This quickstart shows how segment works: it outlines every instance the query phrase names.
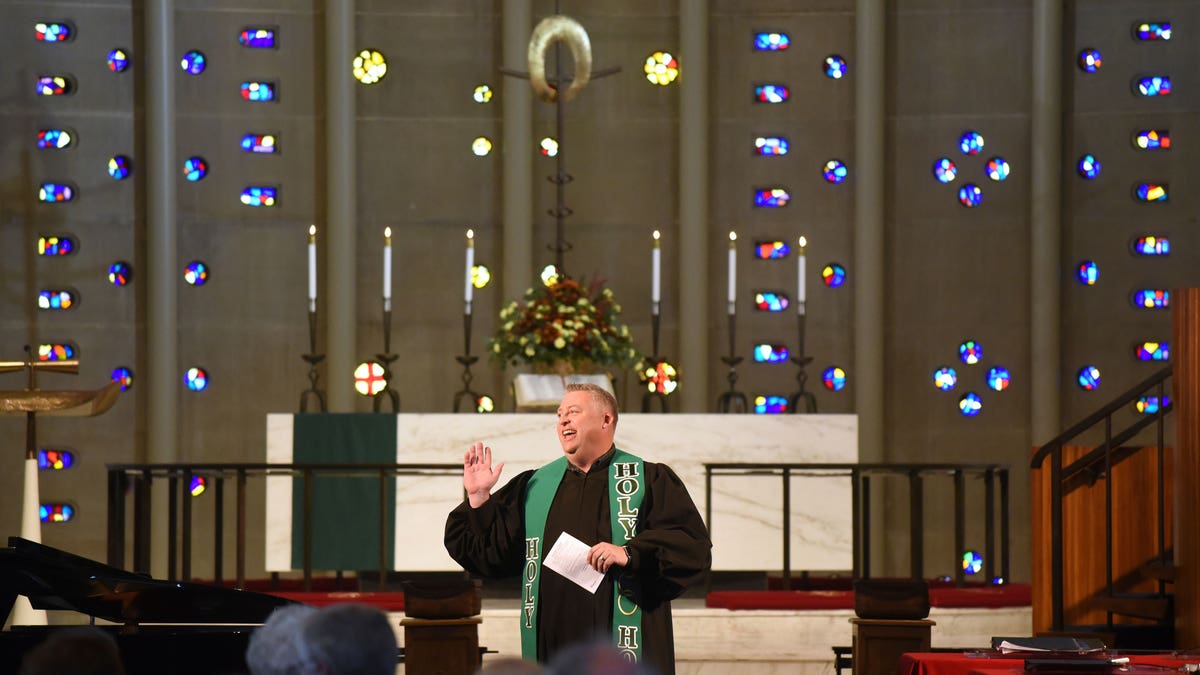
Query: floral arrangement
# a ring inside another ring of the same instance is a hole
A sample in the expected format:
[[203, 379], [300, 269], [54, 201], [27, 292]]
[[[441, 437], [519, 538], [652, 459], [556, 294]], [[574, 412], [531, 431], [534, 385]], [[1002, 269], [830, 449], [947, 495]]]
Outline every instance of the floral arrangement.
[[491, 360], [501, 366], [526, 364], [543, 365], [560, 372], [577, 371], [591, 363], [605, 366], [626, 367], [635, 363], [640, 357], [632, 342], [628, 327], [616, 321], [621, 308], [615, 301], [611, 290], [594, 278], [585, 290], [576, 280], [560, 276], [548, 284], [538, 284], [527, 290], [521, 300], [510, 303], [499, 312], [500, 327], [487, 344]]

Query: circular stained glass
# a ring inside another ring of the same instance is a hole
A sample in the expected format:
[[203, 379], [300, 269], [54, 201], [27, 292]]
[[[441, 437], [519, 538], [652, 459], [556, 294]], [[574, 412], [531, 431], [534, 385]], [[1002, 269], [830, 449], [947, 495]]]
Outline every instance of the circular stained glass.
[[206, 65], [206, 56], [201, 52], [194, 50], [184, 53], [181, 61], [181, 68], [187, 73], [193, 75], [198, 75], [204, 72]]
[[118, 261], [111, 264], [108, 270], [108, 279], [114, 286], [121, 287], [126, 285], [132, 280], [132, 270], [130, 264], [124, 261]]
[[1078, 159], [1077, 166], [1077, 171], [1079, 175], [1085, 179], [1090, 180], [1097, 178], [1101, 171], [1101, 165], [1097, 158], [1091, 154], [1085, 154]]
[[957, 374], [954, 368], [946, 366], [942, 366], [935, 371], [933, 375], [933, 380], [935, 385], [939, 390], [946, 391], [950, 391], [956, 386], [957, 380]]
[[1087, 365], [1080, 369], [1077, 376], [1077, 382], [1080, 388], [1089, 391], [1096, 390], [1099, 386], [1101, 378], [1100, 370], [1096, 367], [1092, 365]]
[[384, 389], [387, 383], [384, 377], [385, 372], [383, 367], [378, 363], [372, 361], [360, 363], [354, 370], [355, 388], [358, 393], [364, 396], [374, 396]]
[[131, 369], [121, 366], [116, 368], [111, 372], [110, 379], [120, 383], [120, 388], [122, 392], [126, 391], [132, 387], [134, 380], [134, 375]]
[[207, 373], [205, 369], [198, 367], [191, 367], [185, 373], [184, 380], [185, 384], [190, 391], [199, 392], [203, 391], [207, 388], [209, 381]]
[[955, 180], [957, 173], [957, 168], [954, 162], [948, 158], [943, 157], [935, 160], [932, 170], [935, 177], [938, 181], [944, 184], [949, 183]]
[[384, 56], [380, 51], [369, 49], [364, 49], [354, 58], [352, 66], [353, 77], [365, 86], [377, 83], [387, 75], [387, 64]]
[[1080, 263], [1077, 269], [1077, 279], [1081, 284], [1089, 286], [1095, 285], [1098, 280], [1098, 265], [1093, 261], [1087, 260]]
[[1007, 368], [1000, 366], [996, 366], [989, 369], [987, 376], [987, 383], [990, 388], [996, 391], [1002, 391], [1009, 387], [1011, 380], [1011, 375]]
[[960, 344], [959, 349], [960, 360], [964, 363], [970, 365], [976, 364], [981, 360], [983, 353], [982, 346], [974, 340], [966, 340]]
[[482, 136], [475, 138], [472, 144], [472, 151], [475, 156], [483, 157], [488, 155], [492, 151], [493, 145], [489, 138]]
[[639, 381], [649, 393], [657, 393], [668, 395], [676, 391], [679, 383], [677, 369], [667, 361], [651, 362], [642, 361], [638, 363], [635, 367]]
[[973, 392], [968, 392], [961, 397], [959, 401], [959, 410], [962, 415], [969, 417], [973, 417], [979, 415], [982, 409], [982, 400], [979, 395]]
[[848, 174], [848, 169], [842, 161], [835, 159], [827, 161], [823, 168], [823, 176], [826, 181], [830, 183], [839, 184], [845, 181]]
[[184, 275], [185, 282], [194, 286], [200, 286], [206, 283], [209, 275], [209, 271], [205, 263], [198, 261], [192, 261], [186, 265]]
[[822, 268], [822, 281], [827, 287], [834, 288], [841, 287], [845, 282], [847, 273], [844, 267], [837, 263], [831, 263]]
[[128, 69], [129, 63], [128, 57], [125, 51], [119, 48], [116, 48], [109, 51], [106, 59], [109, 70], [115, 73], [123, 72]]
[[832, 79], [840, 79], [844, 77], [847, 71], [847, 64], [844, 58], [839, 55], [834, 54], [826, 57], [823, 63], [823, 71], [826, 76]]
[[1078, 65], [1081, 70], [1087, 73], [1094, 73], [1098, 71], [1102, 64], [1102, 55], [1098, 50], [1089, 48], [1081, 51], [1078, 58]]
[[982, 555], [975, 551], [967, 551], [963, 553], [962, 562], [962, 567], [964, 574], [971, 575], [979, 573], [983, 568], [983, 559]]
[[476, 399], [476, 413], [490, 413], [495, 411], [495, 403], [491, 396], [485, 395], [479, 395]]
[[985, 169], [985, 173], [991, 180], [999, 182], [1004, 180], [1009, 176], [1010, 170], [1010, 166], [1008, 162], [1001, 157], [994, 157], [987, 162]]
[[540, 151], [542, 155], [549, 157], [555, 157], [558, 153], [558, 143], [555, 138], [545, 137], [540, 142]]
[[982, 200], [982, 190], [975, 184], [968, 183], [958, 190], [958, 199], [961, 205], [967, 208], [973, 208], [979, 206]]
[[832, 366], [826, 369], [822, 375], [822, 381], [825, 387], [831, 391], [841, 391], [846, 386], [846, 372], [840, 367]]
[[960, 151], [966, 155], [972, 156], [978, 154], [983, 148], [985, 143], [982, 135], [975, 131], [966, 131], [960, 138]]
[[475, 87], [473, 91], [472, 98], [476, 103], [483, 104], [490, 102], [493, 96], [493, 92], [489, 85], [481, 84]]
[[679, 62], [670, 52], [656, 51], [647, 57], [644, 66], [644, 73], [649, 83], [663, 86], [667, 86], [676, 80], [679, 74]]
[[132, 166], [131, 160], [127, 157], [122, 155], [117, 155], [109, 158], [107, 167], [109, 175], [116, 180], [122, 180], [126, 178], [130, 175]]
[[206, 160], [199, 156], [186, 159], [183, 166], [183, 172], [186, 179], [193, 182], [201, 180], [207, 175], [208, 169]]
[[207, 482], [205, 477], [193, 475], [190, 481], [189, 490], [191, 496], [198, 497], [206, 491], [207, 487]]
[[489, 268], [482, 264], [473, 265], [471, 280], [473, 286], [478, 289], [482, 289], [490, 283], [492, 276]]

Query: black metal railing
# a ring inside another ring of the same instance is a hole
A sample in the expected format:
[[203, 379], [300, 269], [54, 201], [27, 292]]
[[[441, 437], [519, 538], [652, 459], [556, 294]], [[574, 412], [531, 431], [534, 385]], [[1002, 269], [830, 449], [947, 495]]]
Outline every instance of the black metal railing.
[[[1165, 443], [1165, 419], [1173, 407], [1166, 397], [1166, 382], [1174, 372], [1172, 366], [1168, 366], [1123, 393], [1043, 446], [1034, 454], [1030, 465], [1032, 469], [1043, 469], [1048, 458], [1050, 462], [1051, 562], [1052, 630], [1062, 630], [1065, 624], [1064, 593], [1063, 501], [1065, 494], [1081, 485], [1093, 483], [1101, 477], [1105, 478], [1105, 549], [1106, 595], [1111, 598], [1114, 594], [1113, 559], [1113, 502], [1111, 472], [1114, 465], [1138, 453], [1142, 448], [1124, 446], [1152, 424], [1156, 428], [1157, 478], [1157, 526], [1159, 563], [1166, 563], [1165, 500], [1163, 467]], [[1103, 423], [1104, 442], [1064, 468], [1062, 453], [1064, 446]], [[1157, 409], [1152, 413], [1144, 414], [1121, 431], [1113, 432], [1113, 417], [1152, 392], [1157, 396]], [[1114, 615], [1110, 610], [1107, 614], [1107, 624], [1111, 628]], [[1165, 591], [1160, 581], [1159, 592]]]
[[133, 502], [133, 524], [132, 561], [134, 571], [149, 573], [151, 565], [151, 497], [155, 481], [167, 481], [167, 567], [169, 580], [192, 579], [193, 501], [189, 492], [193, 477], [203, 477], [214, 494], [213, 517], [213, 579], [218, 585], [224, 581], [225, 496], [226, 482], [233, 482], [235, 496], [234, 509], [236, 588], [245, 587], [247, 493], [248, 483], [251, 478], [288, 477], [302, 482], [302, 537], [304, 590], [312, 590], [313, 488], [316, 477], [378, 478], [379, 484], [379, 580], [382, 585], [387, 573], [388, 510], [387, 481], [402, 476], [461, 476], [462, 464], [359, 464], [355, 463], [243, 464], [112, 464], [107, 466], [108, 476], [107, 556], [109, 565], [125, 569], [127, 502], [131, 493]]
[[[934, 476], [949, 476], [953, 479], [954, 497], [954, 560], [950, 561], [956, 571], [955, 584], [961, 587], [965, 582], [965, 573], [958, 557], [965, 549], [966, 530], [967, 476], [975, 476], [982, 480], [984, 488], [984, 571], [987, 579], [1009, 579], [1009, 467], [1001, 464], [859, 464], [837, 463], [712, 463], [705, 466], [706, 523], [713, 530], [712, 503], [713, 481], [716, 476], [750, 476], [773, 477], [782, 480], [782, 514], [783, 576], [786, 584], [791, 575], [791, 483], [793, 478], [843, 476], [851, 481], [852, 535], [852, 576], [857, 579], [871, 577], [871, 511], [872, 479], [898, 476], [907, 480], [909, 501], [910, 575], [914, 578], [924, 578], [924, 480]], [[999, 532], [997, 532], [997, 497], [999, 514]], [[997, 576], [996, 563], [998, 558], [1000, 570]]]

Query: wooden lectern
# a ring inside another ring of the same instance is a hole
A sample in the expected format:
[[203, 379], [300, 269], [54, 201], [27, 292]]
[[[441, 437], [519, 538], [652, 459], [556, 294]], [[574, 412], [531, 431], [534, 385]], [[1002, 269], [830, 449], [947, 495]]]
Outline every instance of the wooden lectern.
[[931, 629], [935, 622], [927, 619], [904, 620], [852, 618], [853, 631], [852, 654], [854, 675], [895, 675], [902, 654], [909, 652], [928, 652], [931, 645]]

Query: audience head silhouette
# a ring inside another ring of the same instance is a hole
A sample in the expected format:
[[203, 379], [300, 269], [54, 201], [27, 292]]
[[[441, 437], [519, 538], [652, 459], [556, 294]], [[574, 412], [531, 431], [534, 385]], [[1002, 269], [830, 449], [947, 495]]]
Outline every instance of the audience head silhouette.
[[56, 629], [40, 644], [28, 652], [22, 662], [18, 675], [61, 675], [67, 673], [74, 675], [125, 675], [116, 640], [109, 634], [95, 627], [73, 627]]
[[267, 621], [251, 638], [246, 657], [247, 665], [253, 675], [395, 675], [398, 651], [395, 634], [385, 614], [374, 608], [352, 604], [340, 604], [318, 610], [307, 606], [292, 606], [276, 610]]

